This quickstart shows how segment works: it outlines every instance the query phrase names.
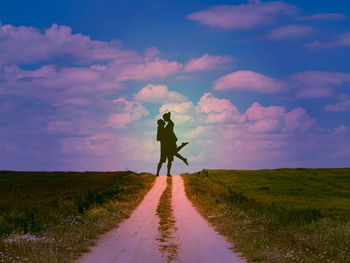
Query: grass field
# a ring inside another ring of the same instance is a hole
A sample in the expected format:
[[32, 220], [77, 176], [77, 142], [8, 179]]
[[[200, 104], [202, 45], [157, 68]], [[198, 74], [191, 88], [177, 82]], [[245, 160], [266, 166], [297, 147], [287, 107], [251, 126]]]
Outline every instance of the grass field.
[[187, 195], [200, 211], [215, 227], [218, 231], [234, 242], [237, 250], [242, 252], [251, 262], [350, 262], [350, 169], [285, 169], [246, 171], [240, 170], [206, 170], [193, 174], [184, 174]]
[[117, 226], [119, 222], [128, 216], [151, 187], [155, 177], [148, 174], [138, 174], [131, 172], [14, 172], [1, 171], [0, 176], [0, 262], [70, 262], [74, 259], [89, 246], [97, 235]]

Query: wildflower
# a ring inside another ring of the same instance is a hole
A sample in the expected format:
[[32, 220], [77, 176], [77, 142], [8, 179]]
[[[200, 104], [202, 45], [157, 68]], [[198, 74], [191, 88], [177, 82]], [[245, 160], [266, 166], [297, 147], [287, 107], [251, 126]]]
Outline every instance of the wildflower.
[[54, 238], [44, 237], [44, 236], [42, 237], [36, 236], [29, 233], [23, 235], [19, 235], [17, 232], [16, 234], [12, 234], [7, 238], [3, 240], [3, 241], [7, 243], [22, 242], [30, 243], [33, 242], [37, 242], [50, 243], [56, 240]]

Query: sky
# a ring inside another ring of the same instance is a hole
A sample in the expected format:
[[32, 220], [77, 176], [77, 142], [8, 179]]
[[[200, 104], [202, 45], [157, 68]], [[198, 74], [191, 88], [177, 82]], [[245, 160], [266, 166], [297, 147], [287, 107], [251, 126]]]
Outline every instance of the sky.
[[165, 1], [89, 0], [36, 1], [14, 0], [1, 3], [0, 18], [0, 170], [23, 170], [102, 171], [129, 170], [154, 173], [159, 160], [160, 146], [156, 139], [157, 120], [166, 112], [171, 111], [179, 144], [184, 141], [190, 142], [180, 153], [189, 159], [190, 167], [185, 166], [179, 159], [174, 161], [173, 174], [209, 169], [258, 169], [291, 167], [350, 167], [350, 4], [346, 1], [203, 1], [193, 0]]

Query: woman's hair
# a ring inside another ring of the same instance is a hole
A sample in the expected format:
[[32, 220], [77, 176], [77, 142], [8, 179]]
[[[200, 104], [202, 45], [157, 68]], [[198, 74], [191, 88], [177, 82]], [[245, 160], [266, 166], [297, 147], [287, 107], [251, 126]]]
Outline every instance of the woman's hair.
[[164, 126], [165, 123], [163, 119], [158, 119], [157, 123], [159, 127], [160, 126]]
[[171, 113], [169, 112], [164, 114], [163, 115], [163, 119], [166, 119], [164, 120], [169, 119], [170, 119], [170, 117]]

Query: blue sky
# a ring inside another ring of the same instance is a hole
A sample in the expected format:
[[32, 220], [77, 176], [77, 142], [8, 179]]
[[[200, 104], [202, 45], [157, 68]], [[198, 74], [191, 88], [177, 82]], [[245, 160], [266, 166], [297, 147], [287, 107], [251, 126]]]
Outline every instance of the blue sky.
[[[167, 110], [172, 111], [176, 125], [175, 129], [180, 141], [189, 139], [190, 143], [182, 152], [190, 158], [190, 171], [206, 168], [225, 168], [248, 169], [288, 167], [349, 167], [350, 86], [350, 4], [345, 1], [136, 1], [9, 1], [2, 4], [0, 11], [0, 91], [1, 139], [2, 143], [0, 169], [23, 170], [116, 170], [127, 169], [153, 172], [159, 157], [159, 146], [154, 138], [157, 118]], [[189, 171], [181, 162], [175, 162], [175, 172]]]

